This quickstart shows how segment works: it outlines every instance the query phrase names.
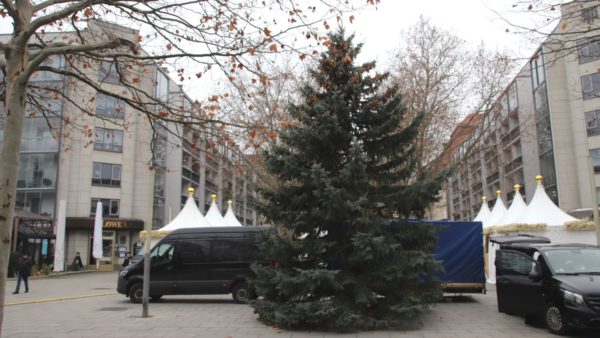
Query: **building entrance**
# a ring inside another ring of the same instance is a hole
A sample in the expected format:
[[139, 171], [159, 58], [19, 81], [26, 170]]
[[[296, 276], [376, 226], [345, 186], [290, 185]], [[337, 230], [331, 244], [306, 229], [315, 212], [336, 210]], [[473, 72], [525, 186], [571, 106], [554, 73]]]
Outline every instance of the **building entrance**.
[[[102, 247], [103, 257], [99, 259], [99, 271], [113, 271], [116, 263], [117, 265], [115, 254], [115, 231], [104, 231], [102, 239]], [[92, 267], [96, 265], [96, 260], [93, 256], [93, 238], [92, 236], [90, 246], [90, 264]]]

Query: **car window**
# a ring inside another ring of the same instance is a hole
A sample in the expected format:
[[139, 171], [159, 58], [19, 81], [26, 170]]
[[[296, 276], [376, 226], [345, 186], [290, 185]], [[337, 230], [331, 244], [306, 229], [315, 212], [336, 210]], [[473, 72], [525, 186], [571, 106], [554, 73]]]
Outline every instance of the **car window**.
[[179, 254], [181, 258], [181, 262], [184, 264], [195, 263], [201, 263], [208, 262], [211, 248], [211, 242], [207, 240], [192, 239], [179, 242]]
[[511, 275], [528, 276], [532, 272], [536, 271], [536, 264], [534, 260], [530, 257], [520, 252], [514, 251], [507, 251], [499, 250], [496, 255], [496, 269], [498, 275]]
[[213, 240], [211, 259], [216, 262], [246, 262], [250, 260], [254, 260], [258, 249], [254, 244], [254, 243], [247, 240], [237, 239], [229, 239], [226, 238], [222, 239]]
[[151, 255], [151, 262], [155, 263], [159, 263], [171, 261], [173, 259], [174, 253], [174, 247], [173, 243], [161, 243], [152, 250]]
[[548, 264], [553, 272], [554, 273], [578, 274], [583, 273], [600, 273], [600, 249], [594, 248], [575, 248], [573, 249], [563, 249], [549, 250], [544, 253], [547, 259]]

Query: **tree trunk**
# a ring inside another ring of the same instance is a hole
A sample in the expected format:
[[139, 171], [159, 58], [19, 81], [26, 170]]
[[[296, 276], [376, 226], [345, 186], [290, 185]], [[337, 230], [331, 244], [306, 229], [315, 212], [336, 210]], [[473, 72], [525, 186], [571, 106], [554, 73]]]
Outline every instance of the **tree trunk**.
[[7, 57], [6, 72], [6, 85], [5, 116], [4, 137], [0, 157], [0, 276], [0, 336], [3, 321], [8, 261], [11, 248], [11, 243], [16, 193], [16, 185], [19, 163], [19, 158], [26, 103], [26, 83], [19, 77], [28, 58], [27, 51], [23, 48], [15, 47]]

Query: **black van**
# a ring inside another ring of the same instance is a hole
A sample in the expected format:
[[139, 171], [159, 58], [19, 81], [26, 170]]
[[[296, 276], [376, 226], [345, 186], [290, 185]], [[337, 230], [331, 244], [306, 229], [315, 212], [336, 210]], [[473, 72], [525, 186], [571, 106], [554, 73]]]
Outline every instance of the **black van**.
[[496, 253], [496, 284], [498, 307], [499, 312], [524, 315], [528, 318], [541, 318], [552, 333], [562, 334], [570, 328], [600, 328], [600, 247], [582, 244], [549, 244], [535, 238], [520, 238], [516, 241], [502, 237], [497, 240], [490, 240], [500, 244], [500, 249]]
[[[256, 242], [258, 232], [268, 229], [264, 227], [211, 227], [209, 228], [192, 228], [175, 230], [159, 241], [152, 249], [150, 255], [151, 260], [150, 281], [150, 297], [154, 300], [160, 299], [164, 295], [219, 294], [232, 293], [234, 302], [245, 303], [254, 296], [248, 285], [249, 278], [253, 276], [250, 265], [256, 262], [262, 262]], [[142, 303], [143, 295], [142, 287], [144, 258], [135, 261], [120, 271], [118, 281], [117, 291], [129, 297], [133, 303]]]

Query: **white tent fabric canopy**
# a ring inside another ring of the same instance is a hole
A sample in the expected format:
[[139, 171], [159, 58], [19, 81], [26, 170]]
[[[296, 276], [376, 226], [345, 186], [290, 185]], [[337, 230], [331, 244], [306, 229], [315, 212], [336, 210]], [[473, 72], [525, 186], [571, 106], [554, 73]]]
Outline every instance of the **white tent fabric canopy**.
[[188, 191], [188, 198], [184, 206], [177, 216], [169, 223], [156, 231], [161, 232], [169, 232], [177, 229], [186, 228], [206, 227], [210, 227], [211, 223], [207, 221], [199, 210], [194, 200], [193, 196], [193, 188]]
[[549, 226], [562, 226], [566, 222], [577, 220], [575, 218], [569, 215], [556, 206], [552, 200], [548, 197], [542, 184], [542, 180], [541, 176], [536, 177], [537, 185], [534, 195], [525, 212], [515, 219], [512, 223], [537, 224], [546, 224]]
[[497, 198], [493, 208], [490, 214], [482, 223], [484, 228], [497, 225], [500, 220], [505, 216], [507, 210], [502, 200], [500, 192], [498, 190], [497, 194]]
[[473, 220], [474, 221], [484, 222], [489, 216], [491, 212], [487, 204], [487, 198], [484, 196], [482, 199], [482, 204], [480, 209], [477, 215]]
[[216, 203], [217, 196], [213, 194], [211, 197], [212, 200], [211, 205], [207, 213], [206, 214], [206, 220], [213, 226], [228, 226], [228, 224], [226, 224], [225, 220], [221, 214]]
[[235, 215], [234, 210], [233, 212], [232, 202], [230, 199], [228, 202], [228, 209], [224, 217], [225, 224], [229, 226], [242, 226], [242, 225], [238, 220]]
[[520, 185], [515, 185], [515, 195], [508, 210], [503, 218], [499, 221], [497, 225], [505, 225], [517, 223], [516, 220], [527, 210], [527, 205], [524, 201], [519, 191]]

